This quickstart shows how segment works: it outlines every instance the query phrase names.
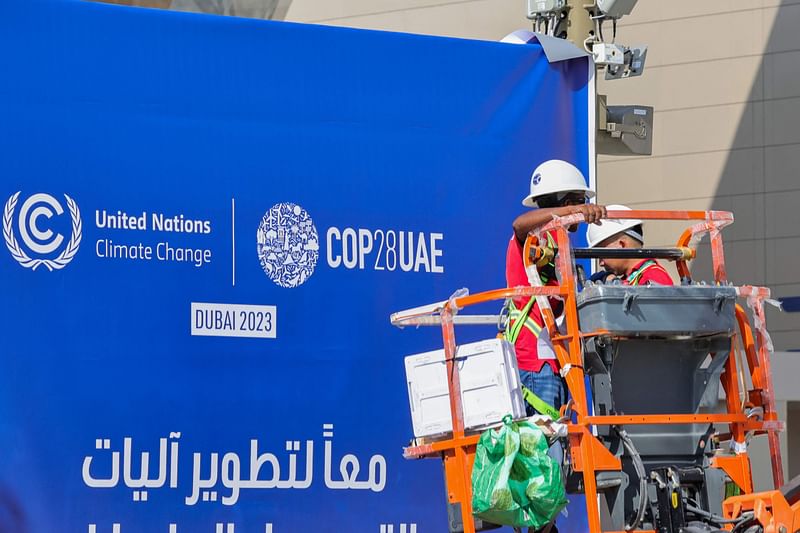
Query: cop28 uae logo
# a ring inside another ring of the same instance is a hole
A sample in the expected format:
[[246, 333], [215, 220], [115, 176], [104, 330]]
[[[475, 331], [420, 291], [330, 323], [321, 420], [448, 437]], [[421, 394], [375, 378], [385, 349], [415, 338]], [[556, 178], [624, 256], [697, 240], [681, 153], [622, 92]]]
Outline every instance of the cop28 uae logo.
[[294, 288], [304, 283], [313, 273], [319, 257], [319, 235], [310, 216], [302, 207], [293, 203], [278, 203], [270, 208], [263, 216], [257, 232], [257, 251], [262, 268], [272, 281], [281, 287]]
[[[78, 251], [82, 235], [82, 225], [79, 208], [74, 200], [66, 194], [64, 196], [70, 217], [69, 238], [65, 245], [65, 235], [52, 229], [53, 224], [41, 219], [52, 219], [64, 214], [64, 209], [59, 201], [51, 195], [44, 193], [33, 194], [24, 201], [18, 211], [18, 217], [15, 217], [21, 190], [9, 197], [5, 205], [3, 216], [3, 234], [6, 245], [13, 258], [24, 267], [34, 270], [43, 265], [50, 271], [61, 269], [71, 261]], [[21, 245], [15, 234], [15, 225], [23, 245]]]

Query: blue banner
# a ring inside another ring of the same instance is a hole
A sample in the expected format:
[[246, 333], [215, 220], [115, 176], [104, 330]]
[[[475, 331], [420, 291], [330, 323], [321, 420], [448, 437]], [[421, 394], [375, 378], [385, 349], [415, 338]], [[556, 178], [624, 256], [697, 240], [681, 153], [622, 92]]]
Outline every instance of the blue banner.
[[[390, 312], [443, 299], [463, 285], [475, 291], [504, 286], [504, 252], [533, 168], [551, 157], [571, 161], [589, 176], [592, 73], [585, 58], [549, 64], [538, 44], [516, 45], [147, 10], [65, 0], [3, 1], [0, 22], [0, 175], [4, 246], [0, 260], [4, 302], [0, 317], [0, 531], [118, 533], [446, 532], [443, 465], [438, 461], [404, 461], [402, 451], [412, 434], [402, 357], [442, 346], [438, 329], [401, 331], [388, 324]], [[459, 331], [461, 341], [492, 337], [492, 328]]]

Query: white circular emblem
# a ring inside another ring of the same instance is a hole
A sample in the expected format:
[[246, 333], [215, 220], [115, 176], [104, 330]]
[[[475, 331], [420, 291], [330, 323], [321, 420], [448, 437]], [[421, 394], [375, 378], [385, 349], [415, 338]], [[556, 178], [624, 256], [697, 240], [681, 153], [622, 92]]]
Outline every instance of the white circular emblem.
[[301, 285], [312, 275], [319, 257], [319, 239], [317, 230], [307, 212], [301, 207], [293, 203], [278, 203], [270, 208], [263, 217], [257, 231], [257, 250], [261, 266], [270, 279], [281, 287], [292, 288]]
[[[63, 249], [64, 235], [54, 232], [49, 228], [46, 220], [64, 214], [64, 209], [55, 197], [45, 193], [37, 193], [26, 199], [20, 208], [16, 227], [27, 250], [20, 245], [14, 232], [14, 215], [21, 191], [18, 191], [9, 198], [5, 205], [3, 216], [3, 234], [6, 245], [14, 259], [24, 267], [35, 270], [42, 264], [50, 271], [61, 269], [71, 261], [78, 251], [82, 235], [82, 225], [79, 208], [74, 200], [65, 194], [66, 203], [69, 210], [71, 223], [71, 237]], [[61, 248], [60, 254], [52, 255]]]

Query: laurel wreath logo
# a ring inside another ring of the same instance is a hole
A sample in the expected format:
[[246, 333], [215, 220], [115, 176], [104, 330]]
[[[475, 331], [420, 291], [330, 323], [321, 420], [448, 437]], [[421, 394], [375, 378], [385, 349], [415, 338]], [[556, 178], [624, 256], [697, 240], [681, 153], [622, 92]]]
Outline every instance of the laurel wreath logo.
[[78, 206], [72, 198], [64, 194], [71, 217], [72, 227], [72, 235], [66, 247], [55, 259], [30, 258], [20, 246], [13, 232], [13, 216], [21, 190], [9, 197], [5, 205], [3, 216], [3, 234], [5, 242], [13, 258], [24, 267], [35, 270], [42, 264], [50, 271], [62, 269], [71, 261], [78, 251], [82, 236], [82, 223]]

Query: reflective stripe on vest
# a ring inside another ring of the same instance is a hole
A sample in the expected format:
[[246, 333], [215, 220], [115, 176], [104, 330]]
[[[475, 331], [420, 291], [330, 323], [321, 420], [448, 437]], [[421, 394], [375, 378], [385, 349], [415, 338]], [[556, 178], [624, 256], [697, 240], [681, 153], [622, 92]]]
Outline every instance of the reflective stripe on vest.
[[[508, 325], [505, 330], [505, 339], [512, 343], [515, 343], [520, 333], [523, 326], [527, 328], [537, 340], [541, 333], [542, 327], [537, 324], [529, 315], [532, 307], [536, 299], [532, 296], [522, 310], [517, 309], [512, 299], [508, 299]], [[556, 251], [556, 244], [550, 233], [547, 233], [547, 245]], [[549, 278], [540, 272], [540, 278], [543, 284], [547, 285]], [[554, 266], [552, 260], [547, 266]], [[525, 320], [520, 320], [523, 316]]]
[[657, 266], [656, 262], [652, 260], [647, 260], [640, 268], [633, 272], [628, 276], [626, 280], [629, 285], [638, 285], [639, 281], [643, 274], [645, 270], [653, 266]]
[[531, 309], [533, 305], [535, 298], [532, 296], [522, 310], [518, 310], [515, 305], [513, 300], [509, 300], [508, 305], [509, 311], [508, 315], [509, 319], [509, 325], [506, 329], [505, 334], [506, 340], [512, 343], [515, 343], [524, 325], [537, 339], [542, 329], [529, 315]]

